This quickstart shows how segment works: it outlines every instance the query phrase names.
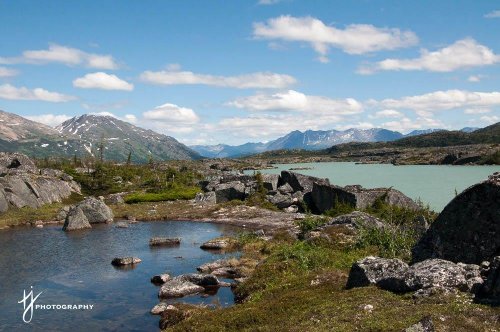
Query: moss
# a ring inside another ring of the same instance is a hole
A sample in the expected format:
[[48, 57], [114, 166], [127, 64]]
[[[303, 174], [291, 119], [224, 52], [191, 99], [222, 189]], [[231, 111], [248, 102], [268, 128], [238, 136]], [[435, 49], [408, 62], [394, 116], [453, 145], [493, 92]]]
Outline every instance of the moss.
[[143, 202], [159, 202], [163, 201], [184, 200], [194, 199], [197, 193], [201, 190], [197, 187], [176, 186], [171, 188], [164, 190], [160, 192], [149, 192], [135, 193], [127, 195], [124, 199], [127, 204], [131, 204]]

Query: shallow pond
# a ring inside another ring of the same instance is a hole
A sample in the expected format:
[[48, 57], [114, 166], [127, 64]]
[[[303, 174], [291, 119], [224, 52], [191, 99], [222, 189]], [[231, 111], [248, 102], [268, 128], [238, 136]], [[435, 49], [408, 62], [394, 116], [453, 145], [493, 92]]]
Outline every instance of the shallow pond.
[[[161, 222], [146, 222], [130, 224], [128, 228], [119, 228], [114, 224], [96, 226], [90, 230], [63, 233], [60, 226], [47, 226], [42, 229], [23, 227], [0, 231], [0, 330], [9, 331], [153, 331], [158, 329], [159, 316], [150, 315], [149, 310], [160, 301], [157, 297], [158, 287], [150, 283], [152, 275], [166, 272], [174, 275], [196, 272], [196, 267], [206, 262], [218, 259], [223, 255], [198, 249], [202, 242], [224, 234], [234, 234], [238, 229], [229, 226], [206, 223], [165, 221]], [[47, 310], [35, 309], [31, 323], [23, 323], [23, 305], [18, 303], [22, 298], [24, 289], [28, 294], [32, 285], [35, 295], [42, 292], [34, 305], [51, 304], [93, 304], [93, 310]], [[172, 301], [213, 304], [226, 306], [234, 303], [231, 288], [220, 288], [216, 295], [204, 298], [200, 294]], [[182, 237], [181, 246], [150, 248], [148, 242], [152, 236]], [[110, 264], [112, 259], [118, 256], [136, 256], [143, 260], [132, 269], [117, 269]]]

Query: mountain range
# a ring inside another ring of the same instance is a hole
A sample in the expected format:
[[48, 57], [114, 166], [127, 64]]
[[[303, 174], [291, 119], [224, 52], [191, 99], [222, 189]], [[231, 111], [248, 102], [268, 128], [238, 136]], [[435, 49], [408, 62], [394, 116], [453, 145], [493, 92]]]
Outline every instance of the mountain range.
[[[375, 128], [363, 130], [351, 128], [343, 131], [334, 130], [318, 131], [308, 130], [303, 132], [299, 131], [293, 131], [284, 136], [266, 143], [246, 143], [242, 145], [234, 146], [221, 144], [217, 145], [195, 145], [190, 147], [201, 155], [210, 158], [232, 158], [255, 154], [269, 151], [297, 149], [304, 150], [320, 150], [344, 143], [357, 142], [386, 142], [395, 141], [406, 137], [410, 137], [444, 131], [446, 130], [440, 129], [415, 130], [405, 135], [397, 131], [392, 131], [380, 128]], [[460, 130], [466, 132], [471, 132], [477, 129], [468, 127]]]
[[202, 158], [199, 154], [171, 137], [138, 127], [110, 116], [91, 115], [87, 114], [69, 119], [55, 128], [36, 122], [8, 112], [0, 111], [0, 151], [15, 152], [21, 152], [31, 156], [40, 158], [52, 156], [69, 157], [76, 156], [99, 156], [99, 147], [103, 146], [103, 157], [107, 160], [126, 161], [130, 152], [132, 161], [140, 163], [146, 162], [152, 158], [156, 160], [189, 159], [197, 159]]

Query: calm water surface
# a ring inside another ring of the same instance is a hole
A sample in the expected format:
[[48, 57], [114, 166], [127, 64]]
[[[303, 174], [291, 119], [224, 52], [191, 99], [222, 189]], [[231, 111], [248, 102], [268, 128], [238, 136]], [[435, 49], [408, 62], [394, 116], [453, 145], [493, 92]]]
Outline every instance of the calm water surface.
[[[90, 230], [64, 233], [59, 226], [51, 226], [41, 229], [26, 227], [0, 231], [0, 331], [158, 331], [159, 316], [150, 315], [149, 310], [159, 302], [157, 295], [159, 288], [149, 282], [152, 275], [167, 272], [174, 275], [196, 272], [195, 268], [203, 263], [221, 258], [223, 256], [198, 249], [201, 243], [215, 237], [236, 232], [234, 227], [206, 223], [166, 221], [130, 224], [128, 228], [118, 228], [114, 225], [99, 225]], [[23, 305], [16, 303], [22, 298], [24, 289], [29, 290], [32, 285], [36, 294], [43, 292], [34, 304], [94, 304], [93, 310], [83, 311], [59, 310], [55, 311], [35, 310], [31, 324], [26, 324], [22, 322]], [[229, 305], [234, 303], [231, 288], [220, 288], [216, 295], [206, 298], [197, 295], [172, 301]], [[182, 241], [179, 247], [150, 248], [148, 244], [149, 238], [155, 236], [181, 237]], [[135, 256], [143, 259], [135, 268], [126, 270], [114, 268], [109, 262], [116, 256]]]
[[394, 166], [390, 164], [357, 164], [350, 162], [327, 162], [323, 163], [279, 164], [277, 169], [261, 170], [265, 173], [278, 174], [283, 170], [300, 167], [310, 167], [310, 170], [297, 170], [296, 172], [323, 178], [328, 178], [332, 184], [344, 186], [348, 185], [359, 184], [367, 188], [386, 187], [394, 187], [414, 199], [420, 199], [434, 210], [440, 212], [449, 201], [459, 192], [476, 183], [487, 179], [488, 175], [500, 171], [500, 166], [464, 166], [424, 165]]

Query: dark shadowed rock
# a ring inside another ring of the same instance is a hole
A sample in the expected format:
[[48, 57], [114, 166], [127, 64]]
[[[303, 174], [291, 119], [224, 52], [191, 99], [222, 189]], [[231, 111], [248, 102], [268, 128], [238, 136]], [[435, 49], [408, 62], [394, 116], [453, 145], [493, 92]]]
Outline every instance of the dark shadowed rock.
[[496, 304], [500, 303], [500, 256], [495, 256], [488, 266], [487, 277], [479, 292], [480, 297], [495, 301]]
[[63, 226], [63, 230], [66, 231], [80, 230], [83, 229], [91, 228], [91, 226], [88, 220], [82, 210], [78, 207], [72, 207], [67, 214], [65, 218], [65, 222]]
[[159, 285], [163, 284], [168, 281], [171, 280], [171, 276], [170, 275], [165, 273], [165, 274], [156, 275], [151, 278], [151, 282], [154, 284]]
[[289, 184], [293, 188], [294, 192], [299, 191], [303, 192], [305, 194], [311, 192], [313, 189], [313, 183], [329, 184], [329, 180], [300, 174], [298, 173], [287, 171], [282, 171], [278, 185], [281, 186], [285, 184]]
[[434, 325], [430, 316], [427, 316], [423, 318], [420, 321], [413, 325], [405, 329], [404, 332], [435, 332]]
[[229, 182], [216, 185], [214, 189], [216, 199], [216, 203], [220, 203], [229, 201], [234, 200], [243, 200], [245, 197], [245, 185], [241, 182], [235, 181], [233, 182]]
[[136, 257], [117, 257], [112, 260], [111, 264], [115, 266], [119, 266], [130, 265], [136, 264], [141, 262], [141, 259], [140, 259]]
[[495, 173], [486, 181], [475, 185], [465, 190], [451, 201], [432, 224], [413, 250], [413, 258], [415, 262], [431, 258], [440, 258], [456, 262], [479, 264], [484, 261], [488, 261], [500, 253], [500, 173]]
[[348, 288], [361, 287], [372, 285], [379, 285], [381, 284], [396, 289], [405, 288], [400, 279], [408, 270], [408, 265], [404, 262], [398, 259], [388, 259], [370, 256], [356, 262], [352, 265], [346, 287]]
[[351, 205], [352, 206], [357, 209], [364, 209], [374, 204], [379, 199], [383, 199], [383, 201], [389, 204], [412, 209], [417, 209], [418, 205], [413, 200], [397, 190], [390, 188], [381, 188], [367, 189], [357, 185], [343, 187], [322, 183], [314, 183], [311, 195], [312, 197], [313, 208], [319, 213], [323, 213], [333, 208], [337, 202]]

